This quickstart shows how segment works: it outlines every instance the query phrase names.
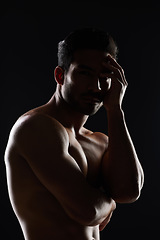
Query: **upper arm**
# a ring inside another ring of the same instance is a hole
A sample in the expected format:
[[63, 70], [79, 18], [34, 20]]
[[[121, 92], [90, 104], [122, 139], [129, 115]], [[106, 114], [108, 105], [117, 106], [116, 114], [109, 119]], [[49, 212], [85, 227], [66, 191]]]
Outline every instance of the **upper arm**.
[[101, 194], [95, 189], [88, 184], [76, 161], [68, 154], [69, 139], [68, 135], [65, 129], [62, 125], [55, 120], [43, 115], [30, 117], [20, 124], [15, 132], [14, 136], [17, 148], [19, 152], [26, 160], [34, 173], [38, 178], [43, 185], [55, 196], [69, 216], [74, 219], [82, 223], [89, 223], [95, 216], [95, 206], [102, 204], [100, 201]]

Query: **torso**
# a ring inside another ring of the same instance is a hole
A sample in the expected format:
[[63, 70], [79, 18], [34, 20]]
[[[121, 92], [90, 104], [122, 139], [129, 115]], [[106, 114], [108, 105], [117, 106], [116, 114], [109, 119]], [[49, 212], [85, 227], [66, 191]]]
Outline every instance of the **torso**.
[[[25, 236], [25, 240], [64, 240], [68, 239], [69, 240], [99, 240], [99, 226], [89, 227], [82, 226], [71, 219], [67, 215], [57, 200], [40, 182], [34, 174], [25, 159], [23, 159], [14, 149], [10, 149], [10, 158], [11, 160], [8, 165], [8, 175], [11, 175], [11, 181], [8, 179], [11, 201], [15, 212], [19, 220]], [[84, 174], [89, 182], [96, 187], [100, 187], [100, 178], [99, 173], [101, 160], [106, 149], [106, 145], [103, 138], [100, 133], [93, 133], [83, 128], [83, 135], [80, 135], [76, 138], [69, 129], [66, 129], [69, 135], [70, 145], [68, 150], [70, 154], [77, 162], [81, 170]]]

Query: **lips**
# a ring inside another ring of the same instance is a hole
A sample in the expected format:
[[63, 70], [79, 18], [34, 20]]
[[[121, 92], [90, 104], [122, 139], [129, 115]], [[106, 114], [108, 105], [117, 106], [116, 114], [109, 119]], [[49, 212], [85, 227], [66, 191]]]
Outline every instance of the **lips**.
[[97, 104], [101, 103], [100, 99], [93, 97], [87, 97], [83, 98], [86, 103], [93, 104]]

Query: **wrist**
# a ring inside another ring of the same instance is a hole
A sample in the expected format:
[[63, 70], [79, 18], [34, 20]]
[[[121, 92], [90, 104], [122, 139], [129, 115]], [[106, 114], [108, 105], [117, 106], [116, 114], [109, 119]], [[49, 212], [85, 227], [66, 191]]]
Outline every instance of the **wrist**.
[[114, 115], [124, 115], [123, 109], [119, 106], [113, 106], [115, 107], [112, 107], [108, 108], [110, 107], [105, 107], [105, 108], [107, 112], [107, 116], [108, 114], [111, 115], [109, 114]]

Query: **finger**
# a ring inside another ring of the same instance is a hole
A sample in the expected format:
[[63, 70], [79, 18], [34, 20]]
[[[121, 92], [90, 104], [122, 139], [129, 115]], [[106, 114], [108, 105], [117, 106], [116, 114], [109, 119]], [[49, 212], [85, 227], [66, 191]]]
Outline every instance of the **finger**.
[[99, 229], [100, 231], [104, 230], [104, 229], [110, 221], [113, 213], [112, 211], [107, 218], [100, 224]]
[[124, 76], [122, 74], [120, 70], [109, 63], [104, 62], [103, 65], [107, 70], [110, 70], [110, 73], [107, 72], [107, 73], [103, 73], [100, 75], [104, 77], [105, 75], [106, 74], [106, 77], [111, 77], [111, 78], [115, 77], [118, 78], [119, 81], [123, 84], [125, 84]]
[[[121, 65], [117, 64], [119, 65], [113, 64], [115, 65], [111, 64], [111, 62], [110, 61], [106, 62], [103, 62], [103, 66], [108, 70], [110, 71], [110, 74], [108, 73], [107, 71], [106, 76], [107, 78], [111, 73], [112, 74], [112, 78], [114, 74], [119, 80], [121, 82], [125, 85], [128, 85], [126, 80], [125, 77], [123, 69], [120, 67], [119, 66]], [[105, 73], [102, 73], [104, 77], [104, 75]]]
[[123, 69], [122, 68], [114, 58], [109, 54], [108, 54], [106, 58], [107, 61], [106, 62], [110, 61], [112, 65], [119, 69], [122, 73], [123, 71]]
[[117, 68], [118, 68], [121, 73], [123, 77], [123, 79], [126, 85], [128, 85], [127, 81], [126, 80], [123, 68], [120, 66], [116, 60], [117, 59], [114, 59], [109, 53], [106, 58], [106, 62], [105, 60], [106, 64], [107, 62], [112, 64], [110, 65], [112, 65]]

